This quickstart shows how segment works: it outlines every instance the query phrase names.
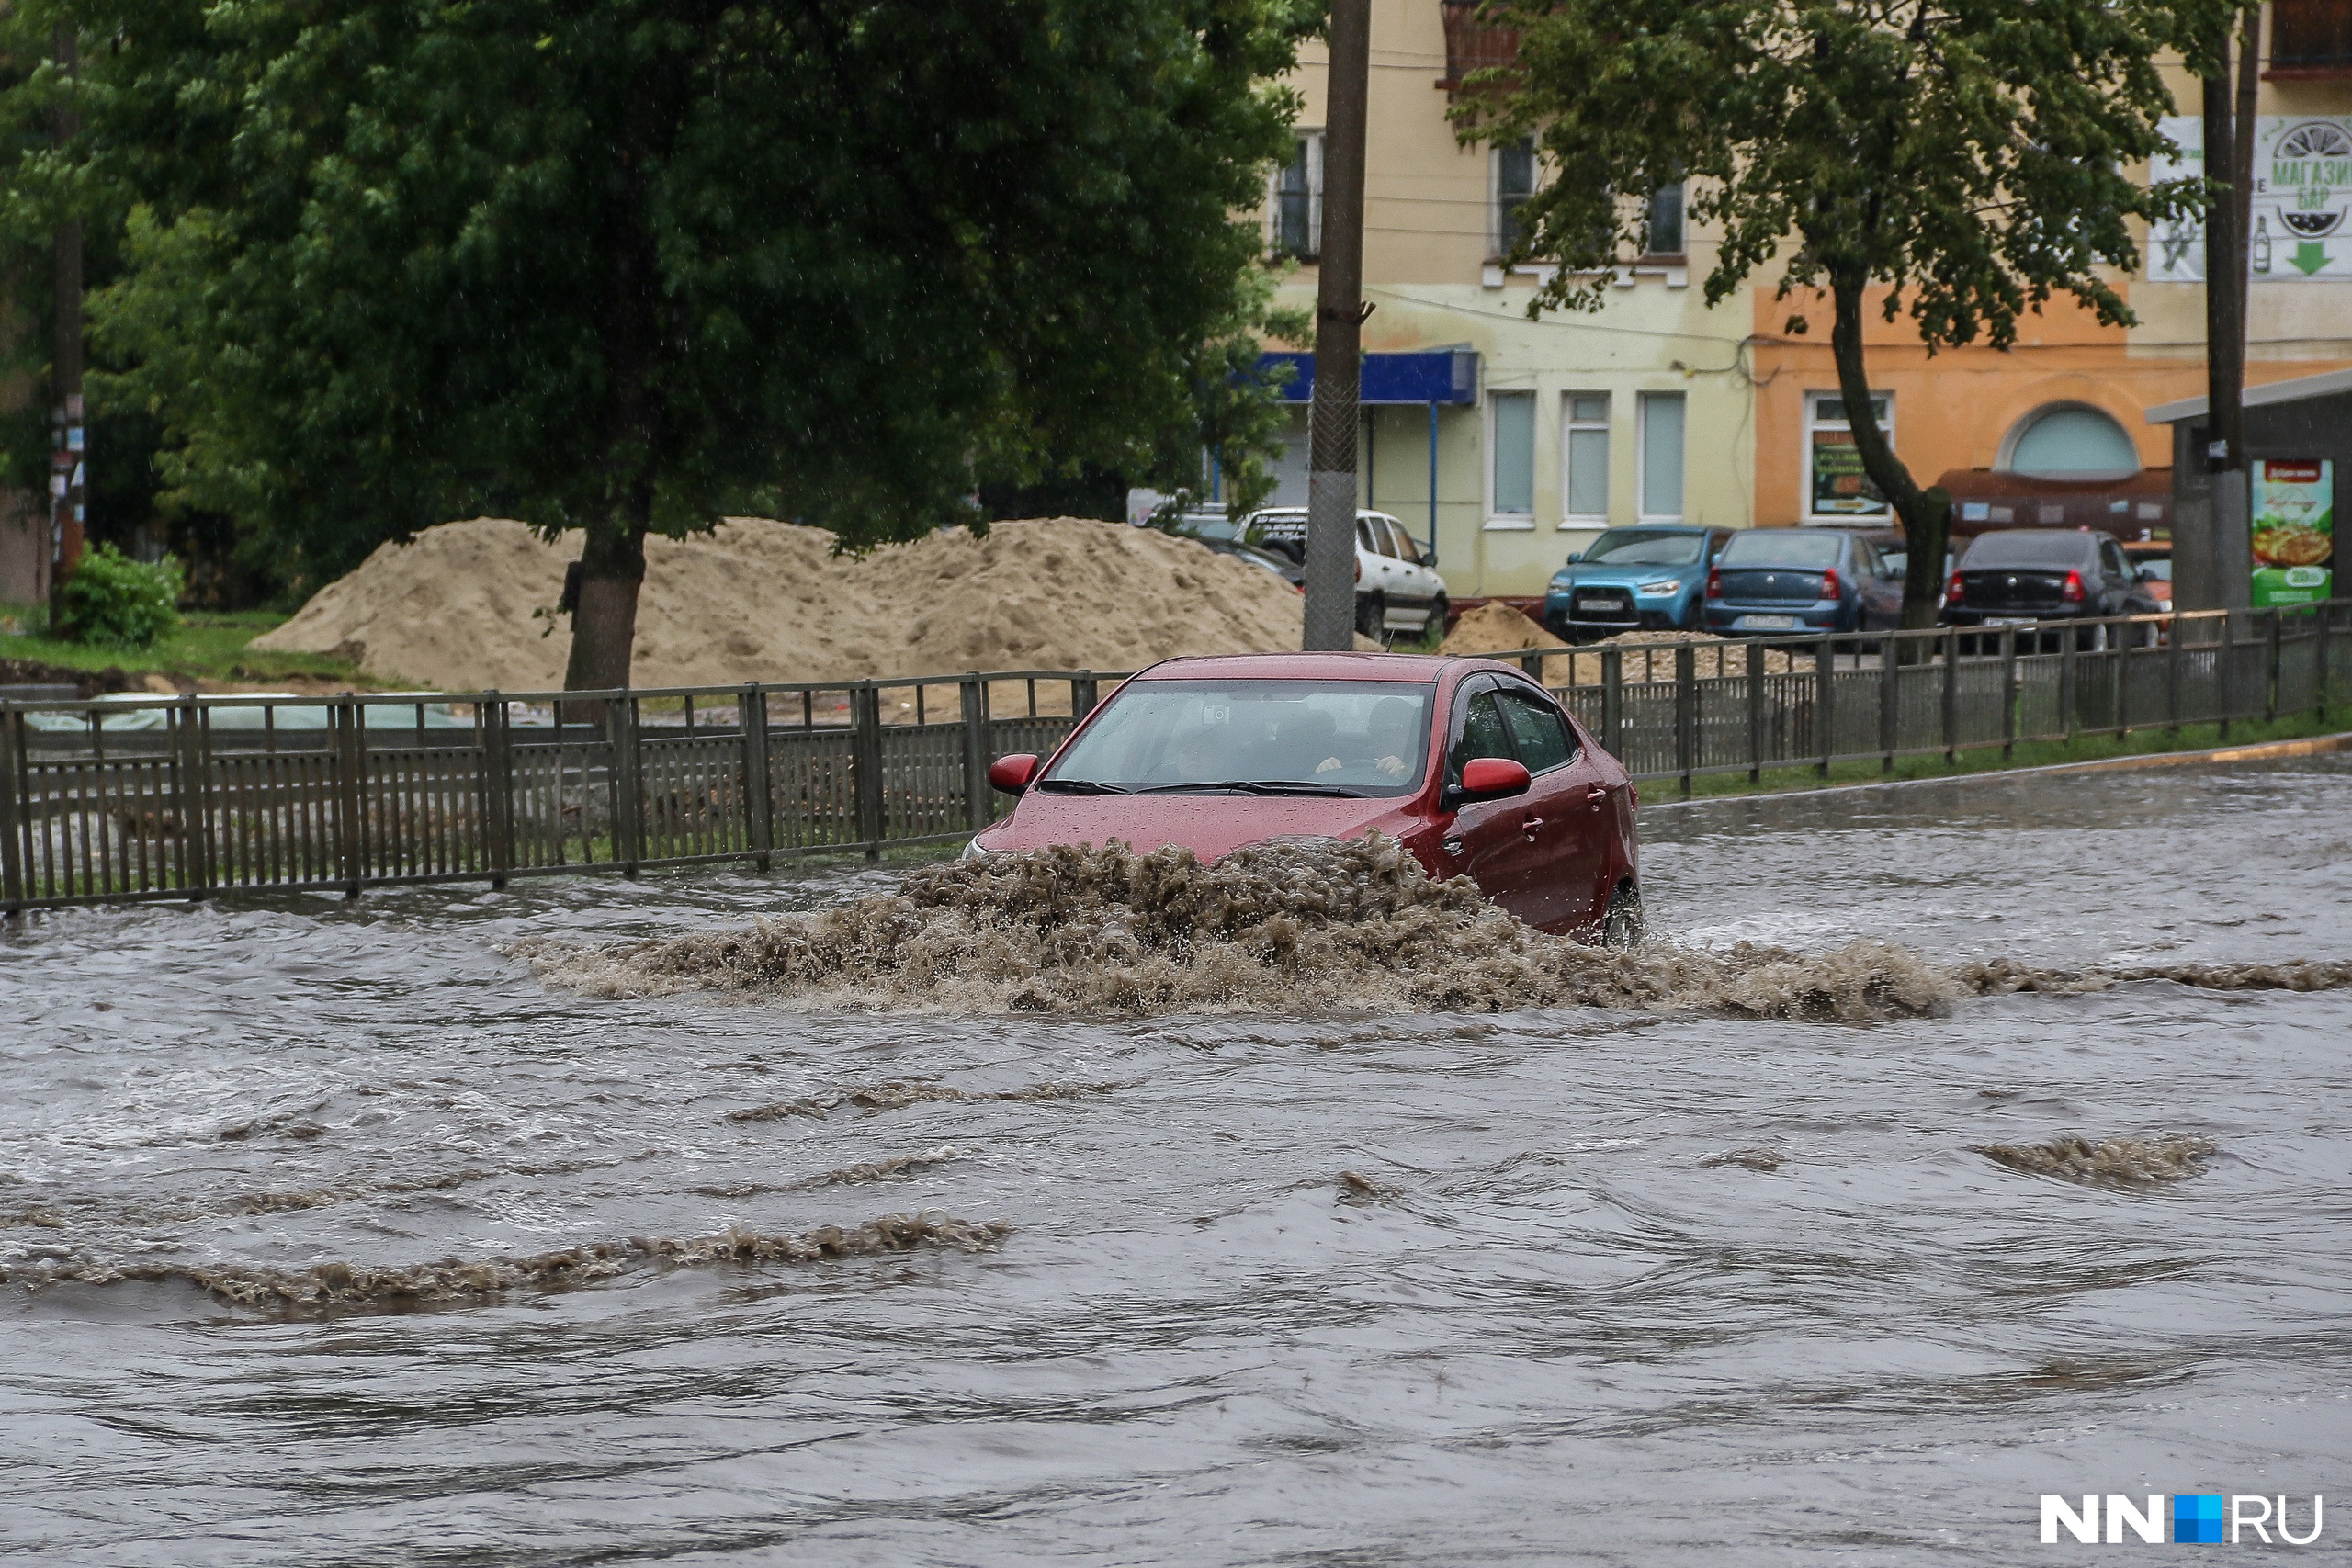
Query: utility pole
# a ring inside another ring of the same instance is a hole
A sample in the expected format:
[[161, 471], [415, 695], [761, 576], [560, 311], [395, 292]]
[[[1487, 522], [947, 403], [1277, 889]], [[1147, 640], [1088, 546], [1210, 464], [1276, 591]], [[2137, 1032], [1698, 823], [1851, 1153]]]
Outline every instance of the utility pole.
[[2245, 435], [2244, 402], [2249, 276], [2248, 266], [2261, 7], [2246, 8], [2237, 48], [2237, 81], [2233, 94], [2230, 41], [2226, 33], [2219, 42], [2217, 69], [2201, 83], [2205, 174], [2210, 180], [2227, 182], [2229, 187], [2209, 204], [2206, 225], [2206, 299], [2209, 381], [2207, 445], [2204, 456], [2210, 480], [2213, 608], [2245, 608], [2250, 602], [2250, 460]]
[[1306, 608], [1303, 647], [1309, 651], [1352, 649], [1355, 626], [1355, 532], [1361, 341], [1363, 195], [1370, 28], [1369, 0], [1330, 0], [1323, 202], [1310, 443], [1308, 519], [1305, 565]]
[[[83, 548], [85, 516], [86, 447], [83, 370], [83, 230], [78, 219], [67, 219], [55, 230], [52, 376], [52, 455], [51, 482], [51, 554], [49, 592], [52, 628], [63, 624], [63, 586], [79, 562]], [[79, 114], [73, 98], [73, 83], [78, 70], [78, 35], [71, 20], [61, 20], [53, 30], [52, 56], [67, 85], [55, 117], [56, 145], [63, 149], [80, 131]]]

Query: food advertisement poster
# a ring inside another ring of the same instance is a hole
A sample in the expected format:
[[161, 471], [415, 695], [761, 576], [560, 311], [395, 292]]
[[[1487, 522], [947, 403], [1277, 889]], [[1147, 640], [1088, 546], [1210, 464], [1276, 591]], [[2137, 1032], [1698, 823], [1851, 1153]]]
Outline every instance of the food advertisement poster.
[[2252, 604], [2256, 606], [2297, 604], [2326, 600], [2331, 594], [2333, 548], [2333, 465], [2329, 459], [2267, 459], [2254, 461], [2251, 477]]
[[1887, 513], [1887, 505], [1865, 473], [1858, 447], [1849, 431], [1816, 429], [1813, 434], [1812, 514], [1816, 515], [1877, 516]]

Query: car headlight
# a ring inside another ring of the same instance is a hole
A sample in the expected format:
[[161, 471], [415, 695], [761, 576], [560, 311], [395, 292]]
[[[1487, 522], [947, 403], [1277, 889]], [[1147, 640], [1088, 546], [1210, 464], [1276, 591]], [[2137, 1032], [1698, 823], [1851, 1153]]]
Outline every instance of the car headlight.
[[1670, 580], [1640, 584], [1638, 590], [1639, 593], [1649, 595], [1664, 595], [1675, 593], [1684, 586], [1680, 581]]

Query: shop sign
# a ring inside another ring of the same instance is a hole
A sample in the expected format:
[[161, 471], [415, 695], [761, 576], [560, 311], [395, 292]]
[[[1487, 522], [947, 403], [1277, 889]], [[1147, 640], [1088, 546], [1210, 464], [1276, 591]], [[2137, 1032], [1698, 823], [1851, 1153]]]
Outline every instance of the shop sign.
[[2333, 544], [2333, 465], [2329, 459], [2255, 459], [2251, 476], [2252, 603], [2256, 607], [2322, 602], [2331, 596]]
[[[2352, 280], [2352, 117], [2263, 117], [2257, 119], [2248, 265], [2252, 278], [2259, 283]], [[2199, 282], [2206, 276], [2202, 221], [2186, 218], [2150, 227], [2144, 274], [2153, 280]], [[2159, 128], [2178, 148], [2177, 155], [2152, 160], [2151, 180], [2194, 177], [2204, 174], [2199, 117], [2166, 117]]]

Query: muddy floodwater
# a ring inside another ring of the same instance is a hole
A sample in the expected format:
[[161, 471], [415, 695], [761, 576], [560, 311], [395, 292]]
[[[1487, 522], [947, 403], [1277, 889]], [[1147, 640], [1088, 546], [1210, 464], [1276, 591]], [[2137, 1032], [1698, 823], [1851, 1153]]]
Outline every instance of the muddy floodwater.
[[[634, 997], [557, 983], [515, 946], [666, 939], [890, 891], [887, 869], [602, 881], [39, 916], [0, 936], [0, 1558], [70, 1563], [1620, 1563], [2012, 1562], [2039, 1550], [2040, 1494], [2222, 1492], [2340, 1495], [2352, 1477], [2352, 989], [2214, 989], [2160, 980], [1958, 998], [1927, 1014], [1839, 1023], [1671, 1006], [1439, 1011], [1332, 1006], [1149, 1017], [800, 1007], [702, 988]], [[2312, 761], [2065, 776], [1645, 809], [1644, 873], [1654, 933], [1689, 948], [1898, 943], [1935, 970], [1985, 964], [2125, 971], [2352, 958], [2352, 764]], [[2317, 1558], [2352, 1541], [2332, 1506]]]

